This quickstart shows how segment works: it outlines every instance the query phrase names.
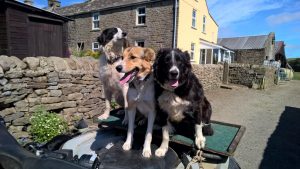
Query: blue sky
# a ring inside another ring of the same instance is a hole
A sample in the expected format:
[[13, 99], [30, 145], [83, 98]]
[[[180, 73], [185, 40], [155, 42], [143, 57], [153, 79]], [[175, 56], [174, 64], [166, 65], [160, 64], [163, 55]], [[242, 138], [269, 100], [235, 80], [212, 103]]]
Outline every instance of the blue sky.
[[[275, 32], [276, 36], [276, 40], [283, 40], [286, 44], [286, 53], [287, 57], [300, 57], [300, 0], [207, 0], [210, 11], [217, 22], [219, 26], [219, 37], [231, 37], [253, 35], [258, 35], [267, 34], [270, 32]], [[61, 0], [62, 6], [83, 2], [85, 0]], [[34, 0], [34, 5], [41, 8], [47, 6], [47, 0]]]

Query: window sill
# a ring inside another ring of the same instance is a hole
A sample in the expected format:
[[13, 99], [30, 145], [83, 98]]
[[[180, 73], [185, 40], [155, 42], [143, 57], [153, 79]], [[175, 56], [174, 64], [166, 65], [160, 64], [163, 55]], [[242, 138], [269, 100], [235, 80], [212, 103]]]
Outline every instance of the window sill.
[[197, 30], [197, 28], [192, 26], [191, 27], [192, 29]]
[[201, 32], [204, 34], [206, 34], [206, 32]]
[[99, 32], [101, 30], [99, 29], [92, 29], [91, 32]]
[[146, 27], [148, 26], [146, 25], [135, 25], [133, 28]]

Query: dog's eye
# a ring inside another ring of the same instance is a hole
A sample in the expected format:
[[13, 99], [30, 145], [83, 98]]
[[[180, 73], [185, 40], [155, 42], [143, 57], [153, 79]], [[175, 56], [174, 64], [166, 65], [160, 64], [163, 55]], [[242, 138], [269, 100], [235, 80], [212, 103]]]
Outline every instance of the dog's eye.
[[169, 62], [170, 61], [170, 57], [165, 57], [165, 62]]
[[130, 56], [131, 61], [132, 60], [136, 58], [138, 57], [136, 57], [132, 55], [133, 56]]

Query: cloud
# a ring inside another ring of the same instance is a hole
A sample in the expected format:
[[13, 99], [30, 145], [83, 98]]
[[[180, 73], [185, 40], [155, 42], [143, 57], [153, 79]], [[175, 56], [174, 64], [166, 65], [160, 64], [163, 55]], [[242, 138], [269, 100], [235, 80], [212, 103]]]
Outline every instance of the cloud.
[[208, 1], [209, 6], [211, 14], [213, 15], [217, 22], [221, 27], [225, 27], [231, 24], [249, 19], [250, 18], [257, 14], [257, 13], [269, 10], [277, 9], [282, 7], [285, 0], [226, 0], [228, 1], [222, 0], [213, 0], [213, 2], [212, 3]]
[[294, 21], [300, 21], [300, 12], [283, 12], [285, 13], [275, 14], [277, 15], [272, 15], [268, 17], [267, 18], [267, 22], [271, 25], [278, 25]]

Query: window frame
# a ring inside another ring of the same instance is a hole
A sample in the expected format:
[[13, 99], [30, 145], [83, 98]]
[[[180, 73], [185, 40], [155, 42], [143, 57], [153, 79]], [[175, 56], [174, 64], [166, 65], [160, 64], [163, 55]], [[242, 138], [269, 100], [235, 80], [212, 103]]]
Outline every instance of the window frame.
[[139, 39], [141, 40], [136, 40], [135, 42], [135, 46], [139, 46], [138, 44], [139, 43], [143, 43], [144, 45], [144, 46], [141, 46], [139, 47], [145, 47], [145, 42], [145, 40]]
[[[207, 55], [207, 52], [206, 49], [200, 49], [200, 64], [206, 64], [206, 55]], [[204, 56], [203, 56], [204, 53]], [[201, 62], [204, 61], [204, 62]], [[203, 59], [205, 59], [203, 60]], [[203, 52], [204, 51], [204, 52]]]
[[[95, 51], [100, 49], [100, 45], [99, 42], [92, 42], [92, 50]], [[94, 45], [95, 44], [99, 45], [98, 46], [98, 48], [95, 48]]]
[[203, 20], [202, 29], [202, 33], [206, 33], [207, 17], [204, 15], [203, 14], [203, 18], [202, 22]]
[[[98, 12], [96, 12], [92, 14], [92, 30], [99, 30], [100, 28], [100, 13]], [[96, 29], [95, 25], [95, 22], [98, 22], [98, 26]], [[95, 19], [96, 14], [98, 17], [98, 19]]]
[[191, 43], [191, 47], [190, 58], [191, 61], [194, 61], [195, 57], [195, 43]]
[[[192, 28], [196, 29], [197, 23], [197, 10], [195, 9], [193, 9], [192, 14]], [[195, 15], [194, 16], [194, 14], [195, 14]]]
[[[143, 7], [138, 7], [136, 10], [136, 25], [138, 26], [142, 26], [146, 25], [146, 16], [147, 18], [146, 10], [146, 6], [141, 6]], [[144, 21], [145, 22], [140, 24], [139, 21], [139, 17], [145, 17]], [[145, 9], [145, 13], [144, 14], [140, 14], [139, 12], [139, 8], [140, 9], [143, 8]]]

